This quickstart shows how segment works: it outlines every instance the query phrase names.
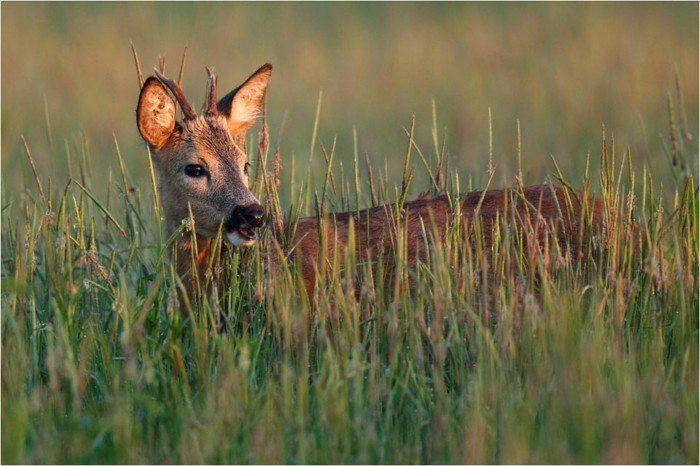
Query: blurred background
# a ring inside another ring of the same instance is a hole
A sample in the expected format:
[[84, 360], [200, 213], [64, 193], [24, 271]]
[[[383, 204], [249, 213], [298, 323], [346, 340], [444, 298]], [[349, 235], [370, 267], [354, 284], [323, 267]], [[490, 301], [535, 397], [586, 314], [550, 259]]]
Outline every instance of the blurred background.
[[[114, 141], [116, 136], [133, 183], [147, 182], [146, 151], [135, 126], [135, 108], [139, 90], [129, 43], [134, 42], [145, 73], [157, 64], [159, 54], [167, 57], [166, 75], [177, 76], [183, 47], [190, 47], [183, 88], [193, 103], [201, 107], [205, 88], [205, 65], [215, 65], [222, 96], [266, 61], [275, 65], [267, 99], [271, 147], [280, 146], [284, 177], [305, 175], [319, 94], [323, 91], [317, 140], [329, 147], [337, 137], [335, 160], [344, 164], [349, 175], [353, 156], [353, 128], [357, 131], [357, 146], [361, 160], [366, 153], [377, 167], [386, 166], [392, 181], [399, 181], [412, 116], [416, 119], [416, 142], [423, 152], [434, 157], [432, 102], [436, 104], [438, 137], [463, 177], [471, 177], [476, 188], [485, 186], [489, 149], [489, 108], [491, 113], [493, 157], [497, 170], [494, 183], [512, 183], [517, 164], [517, 125], [520, 121], [523, 166], [526, 183], [539, 183], [555, 170], [549, 156], [554, 156], [565, 175], [579, 182], [587, 153], [592, 155], [594, 169], [598, 163], [603, 123], [619, 149], [630, 149], [636, 168], [669, 166], [667, 93], [683, 95], [686, 109], [674, 109], [695, 135], [698, 125], [698, 3], [453, 4], [439, 3], [81, 3], [3, 3], [2, 8], [2, 165], [3, 195], [33, 184], [31, 172], [23, 152], [20, 136], [25, 135], [43, 180], [51, 176], [58, 190], [66, 184], [68, 157], [87, 149], [93, 174], [119, 170]], [[326, 169], [317, 146], [313, 171], [320, 186]], [[429, 188], [417, 178], [413, 193]]]

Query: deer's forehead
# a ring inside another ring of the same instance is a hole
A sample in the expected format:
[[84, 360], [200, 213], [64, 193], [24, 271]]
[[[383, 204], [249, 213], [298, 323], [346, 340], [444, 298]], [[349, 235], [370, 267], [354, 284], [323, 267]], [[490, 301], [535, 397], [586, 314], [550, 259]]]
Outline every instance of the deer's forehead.
[[230, 161], [237, 158], [244, 157], [243, 153], [236, 145], [228, 130], [226, 120], [221, 116], [208, 117], [200, 116], [195, 119], [183, 122], [183, 131], [182, 136], [184, 143], [200, 156], [207, 159], [212, 158], [218, 161]]

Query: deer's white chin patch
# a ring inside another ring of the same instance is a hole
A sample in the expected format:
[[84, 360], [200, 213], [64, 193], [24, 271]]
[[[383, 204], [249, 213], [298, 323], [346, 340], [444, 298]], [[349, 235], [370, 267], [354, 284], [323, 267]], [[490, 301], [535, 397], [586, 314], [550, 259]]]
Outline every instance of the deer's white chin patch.
[[233, 245], [237, 247], [248, 247], [252, 246], [255, 242], [256, 238], [254, 237], [245, 236], [235, 229], [226, 234], [227, 240]]

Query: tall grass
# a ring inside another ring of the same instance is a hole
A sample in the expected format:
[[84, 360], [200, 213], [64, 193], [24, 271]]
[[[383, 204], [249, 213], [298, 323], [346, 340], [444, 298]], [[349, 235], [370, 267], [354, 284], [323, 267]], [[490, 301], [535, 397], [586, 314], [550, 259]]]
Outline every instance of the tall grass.
[[[444, 242], [434, 242], [434, 227], [426, 221], [423, 238], [430, 244], [428, 259], [413, 269], [406, 266], [405, 226], [398, 219], [391, 227], [398, 251], [392, 263], [358, 264], [352, 252], [323, 256], [316, 293], [305, 297], [295, 263], [284, 261], [276, 269], [270, 263], [281, 252], [272, 238], [283, 238], [303, 210], [320, 217], [323, 212], [405, 200], [414, 173], [422, 172], [435, 189], [455, 197], [468, 188], [454, 173], [438, 139], [439, 126], [433, 121], [434, 149], [424, 151], [414, 139], [415, 126], [408, 127], [402, 183], [394, 186], [387, 170], [364, 162], [355, 150], [353, 167], [334, 165], [334, 146], [312, 141], [315, 163], [326, 161], [325, 180], [315, 183], [308, 179], [279, 185], [280, 159], [301, 161], [269, 149], [266, 124], [257, 146], [251, 138], [247, 151], [255, 158], [254, 191], [270, 208], [272, 222], [252, 251], [230, 251], [214, 266], [233, 270], [227, 287], [202, 293], [190, 303], [183, 302], [167, 251], [170, 240], [161, 229], [155, 181], [136, 186], [114, 138], [119, 171], [105, 174], [91, 170], [92, 153], [84, 137], [66, 146], [71, 179], [64, 185], [41, 176], [18, 193], [2, 192], [2, 462], [167, 462], [346, 463], [579, 462], [698, 463], [698, 261], [697, 136], [682, 126], [682, 106], [676, 93], [669, 96], [669, 173], [674, 185], [659, 186], [655, 172], [631, 165], [631, 156], [603, 133], [599, 169], [568, 182], [603, 198], [608, 229], [599, 246], [606, 254], [574, 261], [554, 244], [533, 251], [523, 248], [522, 232], [501, 221], [493, 246], [486, 247], [478, 223], [468, 236], [456, 216]], [[292, 206], [282, 208], [278, 189], [290, 191]], [[291, 222], [279, 228], [282, 212]], [[24, 150], [31, 162], [31, 139]], [[319, 242], [334, 241], [322, 233]]]

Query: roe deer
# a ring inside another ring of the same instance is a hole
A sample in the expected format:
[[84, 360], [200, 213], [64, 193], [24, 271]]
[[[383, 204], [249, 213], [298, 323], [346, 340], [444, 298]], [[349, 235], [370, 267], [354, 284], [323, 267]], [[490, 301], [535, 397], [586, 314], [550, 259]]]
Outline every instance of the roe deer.
[[[220, 227], [229, 243], [236, 247], [250, 247], [256, 240], [256, 229], [263, 225], [264, 209], [248, 188], [247, 159], [240, 142], [259, 114], [273, 66], [265, 63], [241, 85], [216, 102], [217, 79], [208, 67], [207, 92], [203, 113], [198, 116], [192, 108], [179, 85], [156, 71], [157, 77], [150, 76], [142, 86], [137, 107], [137, 125], [142, 137], [151, 146], [158, 176], [160, 196], [169, 233], [173, 233], [190, 214], [194, 217], [198, 256], [192, 256], [191, 236], [183, 234], [175, 242], [177, 271], [186, 283], [194, 266], [202, 273], [212, 241]], [[583, 254], [589, 239], [584, 236], [586, 222], [598, 229], [602, 224], [602, 202], [573, 189], [548, 183], [527, 187], [467, 193], [460, 198], [461, 214], [469, 223], [478, 216], [482, 222], [485, 248], [492, 242], [491, 231], [498, 218], [532, 226], [529, 241], [542, 243], [548, 234], [576, 259]], [[396, 206], [389, 204], [355, 212], [329, 213], [323, 221], [330, 238], [337, 238], [326, 247], [345, 250], [351, 221], [356, 231], [356, 260], [390, 258], [393, 250], [389, 234]], [[408, 262], [410, 266], [425, 253], [426, 244], [421, 223], [430, 223], [443, 232], [454, 215], [446, 195], [406, 202], [401, 212], [406, 226]], [[298, 221], [292, 242], [309, 298], [313, 295], [319, 250], [318, 222], [316, 217], [306, 217]], [[182, 109], [185, 118], [176, 122], [176, 106], [168, 89]]]

